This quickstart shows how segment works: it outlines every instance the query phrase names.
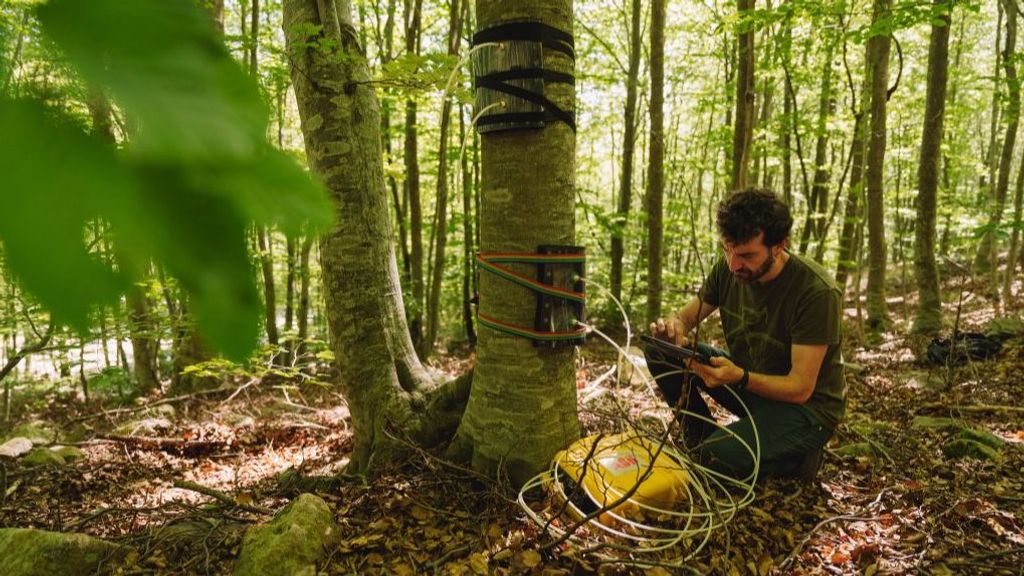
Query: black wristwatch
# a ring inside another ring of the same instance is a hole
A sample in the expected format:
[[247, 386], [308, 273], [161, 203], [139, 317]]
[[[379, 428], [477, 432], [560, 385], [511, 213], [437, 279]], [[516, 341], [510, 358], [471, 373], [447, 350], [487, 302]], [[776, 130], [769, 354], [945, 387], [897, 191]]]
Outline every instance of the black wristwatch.
[[736, 391], [740, 391], [745, 390], [749, 382], [749, 371], [744, 367], [742, 377], [732, 385]]

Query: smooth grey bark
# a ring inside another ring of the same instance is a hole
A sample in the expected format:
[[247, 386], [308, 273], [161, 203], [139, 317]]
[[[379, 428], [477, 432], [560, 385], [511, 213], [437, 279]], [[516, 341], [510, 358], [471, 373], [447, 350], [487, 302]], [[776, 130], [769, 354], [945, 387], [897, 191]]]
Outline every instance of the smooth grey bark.
[[664, 160], [664, 59], [665, 0], [651, 0], [650, 67], [651, 95], [649, 112], [650, 120], [646, 200], [648, 239], [648, 271], [646, 316], [647, 322], [653, 322], [661, 316], [662, 301], [663, 234]]
[[[866, 304], [869, 328], [876, 331], [881, 329], [890, 321], [885, 297], [886, 259], [887, 254], [884, 225], [884, 166], [887, 136], [886, 112], [888, 98], [889, 62], [891, 37], [886, 33], [873, 36], [868, 42], [868, 60], [871, 72], [870, 130], [866, 165], [867, 213], [869, 256], [869, 268]], [[891, 16], [891, 0], [874, 0], [872, 21], [876, 23]]]
[[731, 191], [741, 190], [747, 187], [747, 183], [753, 131], [756, 86], [755, 85], [755, 53], [753, 23], [748, 19], [755, 6], [755, 0], [737, 0], [737, 10], [739, 21], [737, 25], [738, 41], [738, 55], [735, 100], [735, 123], [733, 135]]
[[[341, 389], [351, 410], [354, 439], [350, 470], [375, 473], [380, 465], [398, 460], [407, 453], [406, 440], [431, 446], [446, 437], [454, 428], [469, 379], [462, 378], [442, 387], [424, 370], [414, 349], [406, 321], [389, 219], [380, 140], [380, 113], [368, 66], [351, 19], [351, 6], [346, 2], [285, 0], [283, 25], [292, 68], [292, 77], [309, 164], [325, 185], [335, 205], [336, 226], [320, 239], [320, 256], [330, 338]], [[326, 36], [337, 48], [319, 49], [316, 35]]]
[[612, 231], [610, 245], [611, 260], [610, 277], [610, 290], [613, 297], [621, 300], [624, 246], [632, 200], [632, 194], [635, 148], [637, 133], [637, 122], [636, 118], [641, 50], [641, 26], [642, 4], [641, 0], [631, 0], [631, 15], [629, 31], [630, 39], [626, 85], [627, 91], [624, 114], [624, 126], [622, 156], [622, 166], [620, 176], [616, 215], [617, 228]]
[[938, 186], [948, 73], [949, 53], [949, 36], [951, 4], [945, 0], [933, 0], [933, 5], [943, 10], [940, 15], [934, 14], [928, 55], [928, 74], [925, 115], [918, 169], [918, 192], [915, 202], [916, 213], [914, 255], [915, 278], [919, 293], [919, 303], [913, 323], [913, 332], [929, 335], [937, 333], [942, 327], [941, 302], [938, 271], [935, 254], [936, 232], [936, 213]]
[[[531, 341], [482, 327], [477, 344], [477, 360], [469, 402], [449, 452], [452, 456], [469, 461], [474, 469], [493, 475], [504, 474], [518, 486], [549, 465], [552, 456], [579, 436], [573, 347], [535, 347]], [[535, 252], [540, 244], [572, 245], [575, 241], [574, 196], [575, 172], [575, 132], [563, 122], [550, 122], [543, 128], [485, 133], [480, 138], [482, 152], [479, 224], [481, 252]], [[512, 21], [537, 21], [567, 32], [573, 31], [572, 3], [568, 0], [546, 1], [539, 0], [509, 1], [477, 0], [477, 30]], [[533, 326], [537, 295], [491, 274], [479, 275], [479, 312], [516, 325]], [[567, 112], [575, 111], [575, 86], [561, 83], [546, 83], [545, 96]], [[558, 51], [544, 51], [544, 68], [570, 74], [574, 67], [572, 59]], [[533, 266], [519, 266], [519, 270], [529, 274]]]

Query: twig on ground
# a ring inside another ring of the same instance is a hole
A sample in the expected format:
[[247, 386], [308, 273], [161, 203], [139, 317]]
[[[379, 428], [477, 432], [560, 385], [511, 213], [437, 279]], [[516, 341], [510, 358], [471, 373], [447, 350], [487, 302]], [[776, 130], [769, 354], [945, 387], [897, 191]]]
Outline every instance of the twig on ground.
[[209, 450], [217, 447], [226, 445], [226, 442], [203, 440], [188, 440], [173, 438], [134, 436], [128, 436], [113, 434], [98, 435], [96, 439], [128, 444], [132, 444], [144, 448], [150, 449], [154, 448], [162, 450], [172, 449], [181, 451], [190, 450]]
[[[1009, 413], [1011, 414], [1024, 413], [1024, 406], [1011, 406], [997, 405], [973, 404], [971, 405], [960, 405], [955, 408], [960, 412], [975, 413]], [[948, 403], [935, 402], [922, 405], [918, 408], [918, 412], [941, 409], [949, 409]]]
[[866, 517], [851, 515], [839, 515], [824, 520], [815, 525], [790, 553], [786, 558], [779, 566], [780, 570], [785, 571], [806, 544], [812, 537], [817, 530], [830, 523], [840, 521], [876, 521], [880, 518], [876, 516]]
[[271, 509], [256, 505], [238, 502], [235, 498], [225, 493], [190, 481], [177, 479], [173, 483], [174, 487], [192, 491], [209, 496], [226, 504], [238, 507], [254, 513], [269, 515], [275, 514]]

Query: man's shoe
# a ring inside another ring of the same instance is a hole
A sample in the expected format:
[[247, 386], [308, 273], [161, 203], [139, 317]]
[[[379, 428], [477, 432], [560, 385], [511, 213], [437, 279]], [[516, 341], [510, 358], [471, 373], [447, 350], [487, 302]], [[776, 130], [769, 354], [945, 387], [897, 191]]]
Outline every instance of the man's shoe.
[[797, 478], [801, 483], [810, 484], [814, 482], [821, 467], [823, 460], [824, 446], [811, 450], [804, 454], [803, 460], [797, 472]]

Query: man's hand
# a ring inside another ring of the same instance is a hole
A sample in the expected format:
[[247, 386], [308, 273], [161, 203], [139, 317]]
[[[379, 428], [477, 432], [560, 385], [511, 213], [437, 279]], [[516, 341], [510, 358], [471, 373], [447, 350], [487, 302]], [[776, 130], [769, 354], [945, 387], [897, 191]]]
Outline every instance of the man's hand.
[[709, 388], [716, 388], [723, 385], [735, 383], [741, 379], [743, 375], [743, 369], [739, 367], [727, 358], [720, 356], [714, 356], [709, 359], [711, 364], [710, 366], [691, 359], [687, 361], [687, 367], [699, 376]]
[[650, 331], [653, 336], [667, 341], [679, 346], [684, 346], [688, 344], [688, 340], [686, 337], [686, 327], [675, 315], [667, 319], [660, 318], [655, 322], [650, 324]]

